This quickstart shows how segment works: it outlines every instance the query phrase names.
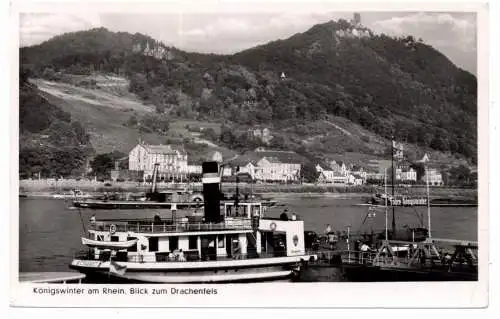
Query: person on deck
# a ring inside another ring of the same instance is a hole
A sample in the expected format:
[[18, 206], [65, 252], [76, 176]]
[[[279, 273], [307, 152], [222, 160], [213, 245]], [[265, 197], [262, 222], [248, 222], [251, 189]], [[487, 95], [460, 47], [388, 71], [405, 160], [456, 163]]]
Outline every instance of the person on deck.
[[333, 232], [329, 232], [327, 236], [328, 236], [328, 242], [330, 246], [330, 249], [335, 249], [338, 241], [338, 239], [337, 235]]
[[186, 258], [183, 251], [182, 250], [181, 248], [178, 254], [178, 261], [183, 262], [187, 261], [186, 260]]
[[95, 214], [93, 214], [90, 219], [90, 223], [93, 224], [97, 223], [96, 222], [96, 218]]
[[332, 231], [330, 224], [327, 224], [327, 226], [324, 232], [326, 236], [327, 235]]
[[325, 230], [324, 231], [324, 236], [323, 236], [325, 243], [330, 243], [329, 236], [329, 234], [332, 230], [330, 224], [327, 224], [327, 226]]
[[175, 261], [176, 259], [176, 257], [174, 253], [172, 252], [171, 251], [168, 255], [168, 260], [171, 261]]
[[279, 218], [280, 220], [287, 221], [288, 219], [288, 208], [285, 208], [283, 212], [284, 213], [281, 213]]

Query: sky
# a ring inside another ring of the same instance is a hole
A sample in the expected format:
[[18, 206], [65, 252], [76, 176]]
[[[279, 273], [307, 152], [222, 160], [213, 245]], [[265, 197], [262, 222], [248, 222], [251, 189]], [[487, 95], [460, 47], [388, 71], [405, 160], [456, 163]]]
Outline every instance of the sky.
[[[233, 13], [221, 12], [191, 13], [104, 13], [37, 13], [20, 15], [20, 44], [24, 46], [37, 44], [63, 33], [84, 30], [97, 27], [104, 27], [112, 31], [138, 32], [146, 34], [169, 45], [184, 50], [197, 52], [230, 54], [267, 42], [288, 37], [296, 33], [305, 31], [314, 25], [341, 18], [351, 19], [354, 12], [329, 12], [325, 11], [313, 12], [297, 12], [275, 13], [271, 12], [255, 13], [244, 13], [240, 12]], [[422, 38], [424, 42], [434, 47], [445, 55], [459, 67], [476, 75], [477, 55], [476, 26], [476, 13], [438, 12], [360, 12], [362, 24], [376, 33], [383, 33], [394, 36], [405, 35], [412, 35], [416, 38]]]

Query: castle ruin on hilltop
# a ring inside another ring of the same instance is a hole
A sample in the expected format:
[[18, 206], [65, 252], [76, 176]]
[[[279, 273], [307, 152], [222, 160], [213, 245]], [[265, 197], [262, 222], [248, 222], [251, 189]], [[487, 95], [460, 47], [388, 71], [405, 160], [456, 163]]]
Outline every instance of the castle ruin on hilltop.
[[132, 52], [141, 54], [145, 56], [150, 56], [160, 60], [173, 60], [174, 56], [173, 52], [167, 47], [166, 47], [159, 41], [152, 41], [151, 46], [149, 39], [143, 47], [143, 43], [137, 43], [132, 45]]

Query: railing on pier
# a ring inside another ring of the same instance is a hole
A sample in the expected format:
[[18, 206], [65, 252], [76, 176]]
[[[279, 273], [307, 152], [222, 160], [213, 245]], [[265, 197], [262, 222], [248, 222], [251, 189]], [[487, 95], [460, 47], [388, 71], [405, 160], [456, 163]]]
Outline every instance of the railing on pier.
[[234, 219], [219, 223], [188, 222], [186, 221], [171, 222], [156, 222], [134, 221], [118, 221], [114, 222], [110, 221], [99, 221], [92, 223], [89, 227], [90, 230], [101, 231], [131, 232], [142, 233], [173, 233], [180, 232], [203, 231], [232, 230], [248, 230], [252, 228], [250, 219]]
[[441, 266], [451, 268], [466, 266], [472, 268], [477, 267], [477, 261], [474, 256], [470, 256], [470, 258], [454, 255], [447, 259], [446, 255], [441, 256], [437, 255], [425, 256], [421, 254], [419, 255], [417, 251], [413, 252], [409, 252], [401, 255], [391, 255], [386, 252], [371, 251], [367, 252], [363, 251], [344, 250], [332, 252], [330, 254], [318, 253], [319, 258], [339, 265], [367, 265], [389, 267], [395, 266], [400, 267], [422, 268], [423, 269]]

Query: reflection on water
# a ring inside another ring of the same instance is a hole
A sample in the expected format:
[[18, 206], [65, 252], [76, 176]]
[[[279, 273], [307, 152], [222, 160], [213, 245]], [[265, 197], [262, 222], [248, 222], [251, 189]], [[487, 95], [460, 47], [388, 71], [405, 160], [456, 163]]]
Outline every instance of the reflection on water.
[[[63, 200], [41, 199], [29, 199], [20, 199], [19, 226], [19, 270], [23, 272], [32, 271], [68, 271], [68, 266], [74, 254], [78, 251], [83, 249], [80, 238], [83, 234], [83, 226], [80, 217], [79, 211], [67, 209], [70, 203]], [[338, 199], [326, 196], [318, 197], [312, 197], [297, 195], [290, 195], [286, 201], [288, 209], [297, 213], [305, 222], [305, 229], [323, 233], [326, 224], [330, 224], [333, 230], [345, 230], [349, 224], [352, 231], [363, 231], [380, 230], [384, 228], [385, 218], [383, 210], [376, 212], [375, 216], [362, 223], [367, 213], [367, 207], [353, 205], [359, 203], [361, 199]], [[432, 237], [461, 239], [468, 240], [477, 240], [477, 208], [452, 208], [432, 207]], [[97, 218], [125, 218], [146, 217], [151, 218], [157, 213], [163, 218], [169, 218], [172, 214], [167, 210], [81, 210], [81, 216], [85, 225], [94, 212]], [[423, 221], [427, 226], [427, 207], [408, 208], [396, 208], [396, 226], [401, 227], [407, 225], [411, 227], [419, 226], [419, 219], [416, 215], [423, 215]], [[283, 207], [275, 207], [267, 211], [267, 216], [278, 217], [283, 211]], [[329, 281], [338, 274], [322, 272], [322, 276], [332, 277]], [[389, 224], [390, 226], [393, 211], [389, 210]], [[178, 212], [177, 216], [182, 216], [182, 212]]]

